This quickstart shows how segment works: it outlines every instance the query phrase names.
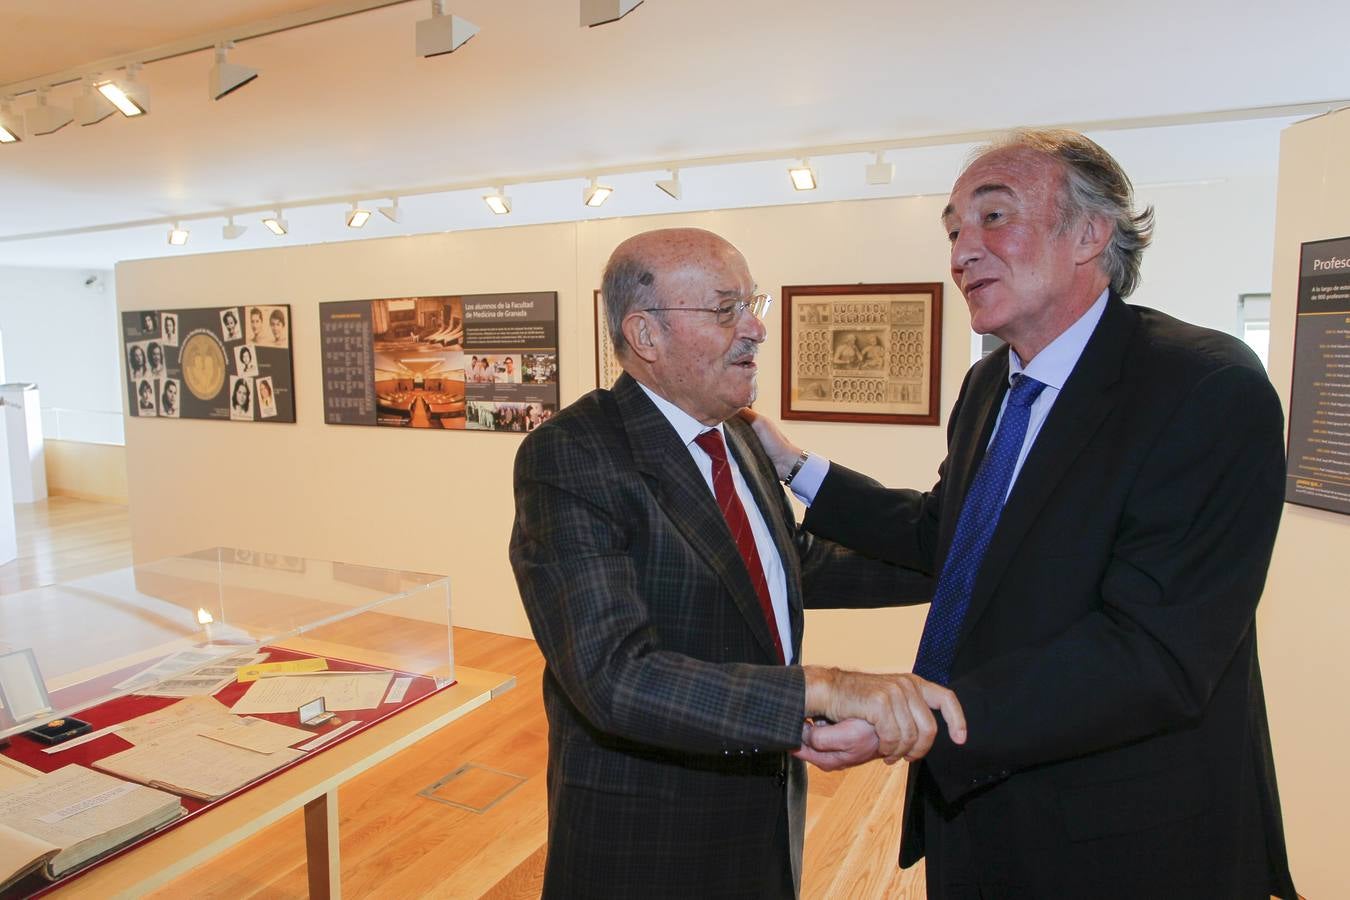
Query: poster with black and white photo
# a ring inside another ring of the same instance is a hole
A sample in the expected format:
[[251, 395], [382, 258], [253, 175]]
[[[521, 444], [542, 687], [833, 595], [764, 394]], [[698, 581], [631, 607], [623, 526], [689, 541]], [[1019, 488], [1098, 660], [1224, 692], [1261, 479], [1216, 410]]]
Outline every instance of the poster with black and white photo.
[[1295, 337], [1293, 377], [1290, 399], [1286, 487], [1286, 501], [1350, 515], [1350, 237], [1306, 243], [1302, 244]]
[[481, 295], [456, 295], [331, 302], [320, 304], [325, 421], [330, 423], [453, 430], [530, 431], [558, 410], [557, 292]]
[[122, 318], [125, 370], [130, 414], [135, 417], [295, 422], [294, 380], [290, 338], [291, 310], [289, 305], [245, 305], [189, 309], [123, 311]]

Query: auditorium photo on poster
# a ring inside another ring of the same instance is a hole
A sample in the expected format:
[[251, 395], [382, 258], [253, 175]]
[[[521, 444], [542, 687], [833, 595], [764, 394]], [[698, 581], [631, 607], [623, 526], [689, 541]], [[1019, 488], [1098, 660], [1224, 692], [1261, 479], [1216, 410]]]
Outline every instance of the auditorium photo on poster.
[[450, 295], [325, 302], [320, 305], [325, 421], [329, 423], [446, 430], [530, 431], [558, 409], [557, 292], [479, 295]]
[[129, 415], [140, 418], [181, 419], [215, 419], [225, 421], [295, 422], [294, 376], [290, 341], [291, 307], [285, 304], [241, 304], [237, 306], [123, 311], [121, 318], [123, 356]]

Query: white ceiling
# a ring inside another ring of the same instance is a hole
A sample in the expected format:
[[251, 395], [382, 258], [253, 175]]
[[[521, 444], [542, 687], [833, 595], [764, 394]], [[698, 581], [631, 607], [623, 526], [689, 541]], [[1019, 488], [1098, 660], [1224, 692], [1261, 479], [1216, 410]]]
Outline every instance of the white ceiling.
[[[887, 0], [648, 0], [622, 21], [591, 30], [578, 27], [578, 0], [446, 0], [445, 7], [482, 30], [456, 54], [423, 60], [413, 52], [414, 23], [431, 15], [428, 0], [415, 1], [243, 42], [230, 61], [262, 69], [258, 80], [219, 102], [207, 98], [208, 51], [146, 65], [140, 77], [152, 90], [152, 114], [135, 121], [119, 117], [0, 147], [0, 265], [105, 267], [120, 259], [604, 216], [945, 191], [967, 147], [958, 145], [891, 152], [897, 183], [880, 189], [862, 181], [868, 153], [815, 157], [823, 188], [812, 195], [793, 195], [784, 173], [786, 158], [683, 169], [684, 199], [677, 204], [651, 186], [666, 161], [747, 155], [989, 130], [1016, 125], [1130, 120], [1350, 99], [1350, 4], [1335, 0], [1242, 5], [1211, 0], [1100, 5], [1056, 0], [1025, 4], [975, 0], [959, 5]], [[316, 5], [315, 0], [233, 0], [228, 4], [156, 0], [0, 0], [0, 85], [23, 81], [103, 58]], [[1248, 121], [1095, 132], [1141, 184], [1274, 174], [1281, 117]], [[287, 211], [292, 233], [280, 241], [262, 230], [255, 213], [238, 218], [250, 231], [233, 243], [220, 238], [221, 210], [346, 197], [381, 203], [385, 191], [461, 185], [469, 190], [404, 199], [400, 226], [377, 217], [359, 234], [344, 228], [341, 204]], [[595, 171], [619, 191], [597, 212], [580, 208], [581, 178], [520, 184], [544, 176]], [[188, 248], [168, 248], [164, 223], [55, 237], [31, 236], [182, 216], [193, 233]], [[479, 198], [485, 185], [506, 183], [514, 214], [493, 218]], [[51, 102], [70, 103], [74, 85], [52, 91]]]

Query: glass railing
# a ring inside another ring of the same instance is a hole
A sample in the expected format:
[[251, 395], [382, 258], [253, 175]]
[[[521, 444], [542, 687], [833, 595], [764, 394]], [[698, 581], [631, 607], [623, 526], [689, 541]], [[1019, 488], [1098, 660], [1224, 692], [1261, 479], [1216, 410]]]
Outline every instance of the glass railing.
[[44, 439], [102, 444], [125, 445], [123, 415], [119, 412], [115, 412], [48, 407], [40, 409]]

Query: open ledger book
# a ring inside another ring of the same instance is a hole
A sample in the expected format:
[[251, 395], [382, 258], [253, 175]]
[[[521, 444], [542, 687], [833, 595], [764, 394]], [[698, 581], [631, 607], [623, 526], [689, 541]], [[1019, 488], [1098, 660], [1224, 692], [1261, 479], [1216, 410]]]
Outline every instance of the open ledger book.
[[178, 797], [149, 787], [133, 784], [74, 764], [51, 773], [43, 774], [24, 785], [0, 792], [0, 891], [37, 869], [50, 881], [181, 816], [185, 811]]

